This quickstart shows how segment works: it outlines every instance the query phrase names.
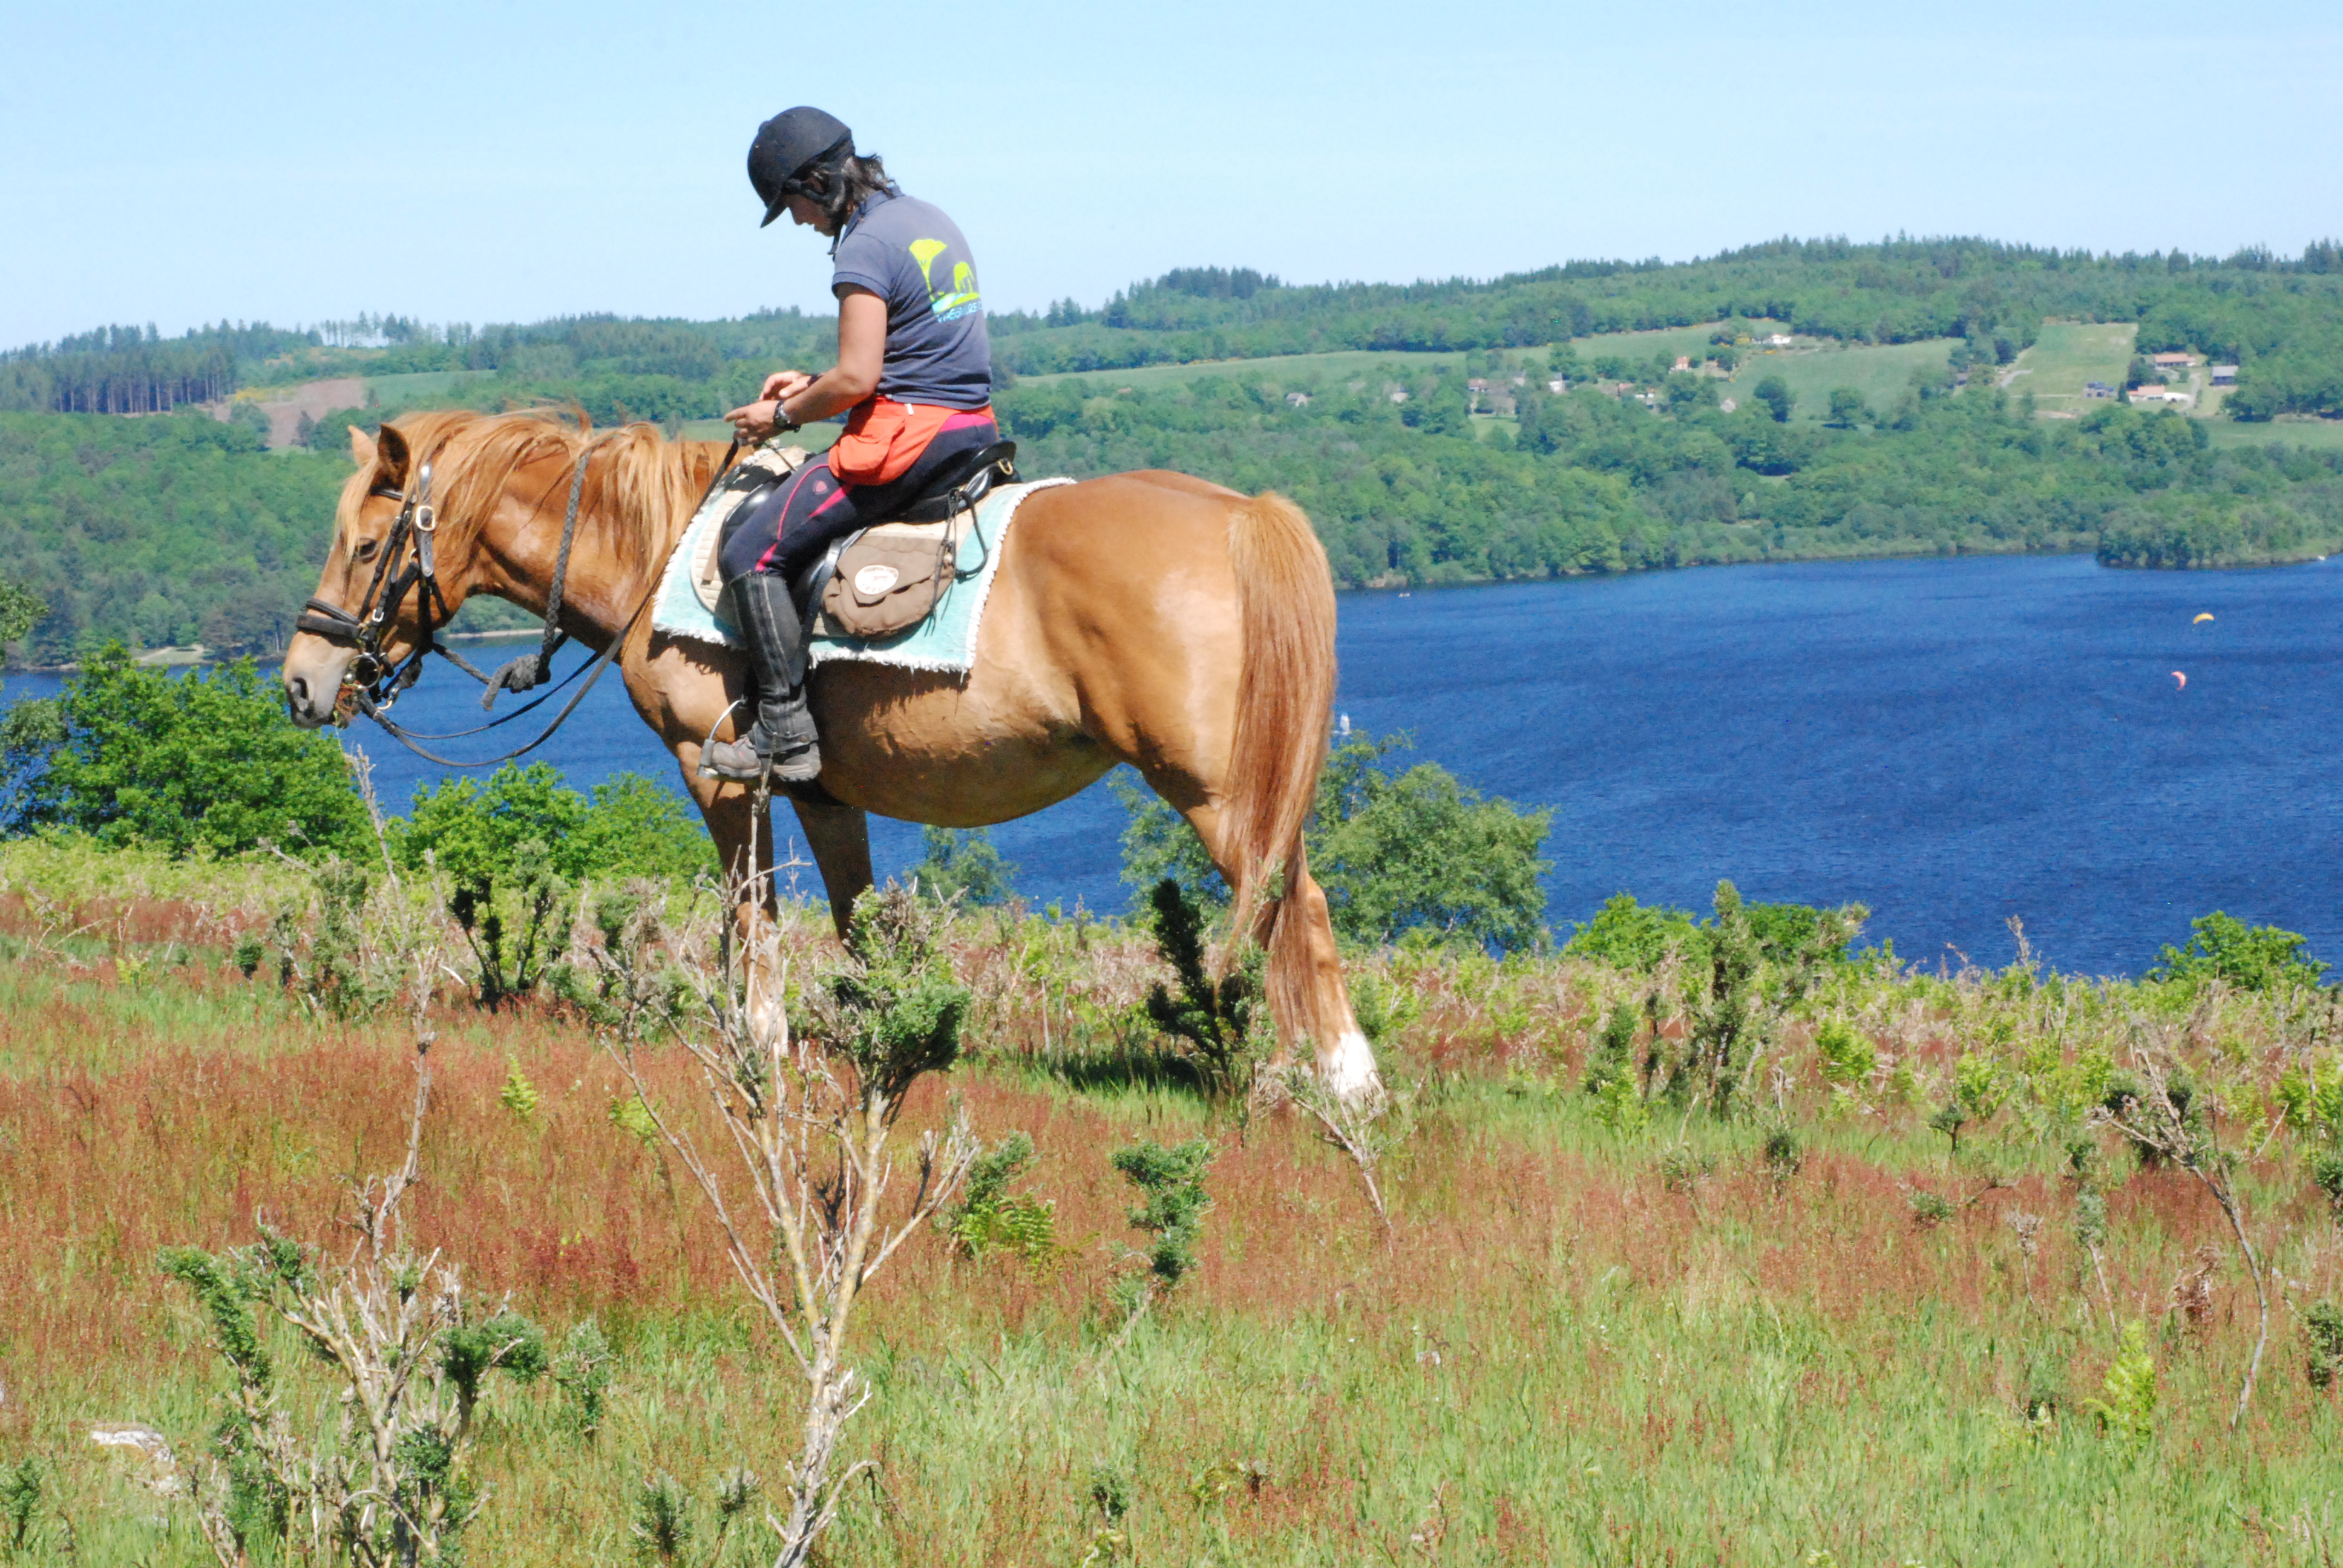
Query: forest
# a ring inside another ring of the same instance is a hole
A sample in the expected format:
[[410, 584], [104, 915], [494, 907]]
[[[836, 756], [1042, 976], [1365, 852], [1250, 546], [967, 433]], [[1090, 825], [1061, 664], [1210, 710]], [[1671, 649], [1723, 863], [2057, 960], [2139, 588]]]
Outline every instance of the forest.
[[[1178, 268], [1089, 310], [1074, 303], [992, 317], [1000, 414], [1031, 472], [1079, 476], [1156, 466], [1292, 495], [1312, 514], [1345, 586], [1487, 580], [1744, 560], [1973, 551], [2096, 549], [2109, 565], [2196, 568], [2305, 558], [2343, 546], [2343, 453], [2303, 417], [2343, 414], [2343, 251], [2101, 256], [1966, 239], [1779, 242], [1686, 264], [1584, 262], [1485, 281], [1294, 286], [1249, 268]], [[576, 403], [599, 423], [648, 418], [676, 431], [747, 398], [768, 368], [826, 360], [834, 320], [789, 309], [714, 322], [579, 317], [485, 327], [370, 317], [291, 331], [225, 323], [176, 338], [119, 327], [0, 355], [0, 553], [49, 610], [12, 658], [62, 663], [108, 641], [266, 652], [279, 645], [320, 560], [347, 430], [420, 406]], [[2043, 418], [2008, 373], [2047, 320], [2137, 322], [2137, 355], [2180, 349], [2239, 367], [2217, 422], [2107, 400], [2073, 417]], [[1797, 397], [1776, 380], [1748, 391], [1722, 378], [1775, 330], [1823, 347], [1944, 343], [1898, 387]], [[263, 452], [258, 398], [329, 377], [362, 379], [367, 403], [302, 424], [309, 451]], [[1706, 340], [1686, 371], [1651, 340], [1609, 335], [1674, 327]], [[1379, 359], [1339, 366], [1277, 356], [1382, 350]], [[2214, 440], [2213, 425], [2268, 440]]]

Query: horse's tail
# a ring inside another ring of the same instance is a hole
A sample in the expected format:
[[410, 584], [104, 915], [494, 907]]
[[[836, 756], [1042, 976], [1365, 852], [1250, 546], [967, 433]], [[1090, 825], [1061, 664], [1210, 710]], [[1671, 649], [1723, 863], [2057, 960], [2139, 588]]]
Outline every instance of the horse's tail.
[[1327, 747], [1335, 681], [1335, 603], [1328, 559], [1305, 514], [1284, 498], [1269, 491], [1242, 503], [1231, 522], [1230, 551], [1237, 588], [1242, 641], [1242, 660], [1225, 799], [1234, 850], [1232, 932], [1258, 935], [1269, 951], [1269, 1001], [1281, 1020], [1309, 1020], [1309, 960], [1302, 921], [1286, 916], [1290, 899], [1264, 897], [1272, 876], [1292, 889], [1305, 867], [1303, 838]]

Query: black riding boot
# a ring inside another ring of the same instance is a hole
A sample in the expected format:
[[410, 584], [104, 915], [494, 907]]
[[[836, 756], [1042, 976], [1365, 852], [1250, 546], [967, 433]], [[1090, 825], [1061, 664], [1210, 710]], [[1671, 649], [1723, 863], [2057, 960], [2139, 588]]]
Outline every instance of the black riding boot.
[[783, 576], [754, 571], [734, 581], [730, 590], [739, 613], [754, 685], [758, 717], [752, 728], [739, 739], [715, 743], [703, 753], [701, 773], [737, 781], [757, 782], [769, 770], [776, 780], [787, 784], [812, 782], [821, 769], [815, 728], [803, 692], [807, 637]]

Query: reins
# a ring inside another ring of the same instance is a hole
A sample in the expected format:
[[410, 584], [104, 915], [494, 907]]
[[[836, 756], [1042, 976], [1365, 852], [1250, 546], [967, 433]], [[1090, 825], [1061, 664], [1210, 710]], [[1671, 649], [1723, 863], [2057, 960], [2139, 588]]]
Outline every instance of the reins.
[[[415, 487], [401, 491], [377, 485], [368, 493], [402, 502], [357, 614], [317, 598], [308, 599], [297, 629], [355, 645], [358, 651], [343, 686], [357, 689], [357, 707], [407, 749], [427, 760], [459, 768], [488, 767], [526, 755], [550, 739], [579, 706], [622, 648], [659, 591], [659, 575], [653, 571], [649, 588], [632, 614], [593, 659], [575, 668], [543, 695], [478, 727], [445, 733], [413, 732], [387, 716], [400, 696], [419, 678], [423, 656], [434, 651], [484, 684], [483, 709], [502, 691], [526, 692], [550, 678], [553, 654], [570, 638], [558, 625], [587, 469], [598, 441], [588, 439], [576, 460], [538, 648], [485, 674], [438, 639], [437, 631], [453, 617], [436, 575], [434, 539], [438, 520], [429, 498], [433, 469], [428, 458], [418, 464]], [[475, 736], [518, 719], [555, 697], [583, 674], [585, 682], [533, 740], [498, 756], [469, 761], [446, 758], [417, 743]], [[393, 667], [385, 656], [382, 627], [399, 608], [410, 589], [417, 589], [417, 638], [409, 656]], [[739, 451], [735, 438], [700, 498], [703, 504]], [[414, 559], [392, 575], [392, 567], [411, 544]], [[434, 625], [435, 600], [441, 618]]]

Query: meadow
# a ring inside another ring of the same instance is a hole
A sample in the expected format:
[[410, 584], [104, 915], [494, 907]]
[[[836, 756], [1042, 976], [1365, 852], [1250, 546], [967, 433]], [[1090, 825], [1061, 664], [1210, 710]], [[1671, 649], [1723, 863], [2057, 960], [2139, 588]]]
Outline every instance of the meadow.
[[1809, 347], [1752, 352], [1737, 366], [1727, 394], [1744, 405], [1751, 404], [1755, 387], [1767, 377], [1778, 377], [1795, 397], [1792, 420], [1816, 424], [1829, 417], [1829, 394], [1842, 387], [1852, 387], [1876, 411], [1889, 410], [1913, 391], [1916, 373], [1934, 382], [1944, 377], [1954, 339], [1933, 339], [1915, 343], [1864, 347], [1824, 344]]
[[[1670, 958], [1356, 952], [1352, 982], [1396, 1093], [1380, 1221], [1355, 1166], [1298, 1111], [1208, 1101], [1145, 1021], [1145, 990], [1166, 972], [1141, 932], [1117, 922], [1045, 920], [1011, 908], [953, 917], [951, 965], [972, 994], [960, 1064], [915, 1091], [909, 1121], [933, 1127], [956, 1101], [990, 1146], [1024, 1131], [1037, 1153], [1013, 1186], [1048, 1223], [984, 1251], [922, 1233], [875, 1288], [852, 1351], [874, 1393], [845, 1442], [871, 1462], [818, 1558], [831, 1563], [2268, 1563], [2328, 1560], [2338, 1543], [2336, 1393], [2315, 1378], [2319, 1307], [2343, 1292], [2343, 1230], [2306, 1168], [2343, 1122], [2330, 989], [2095, 982], [2034, 970], [1919, 972], [1874, 952], [1814, 970], [1765, 969], [1742, 1000], [1760, 1046], [1726, 1115], [1668, 1097], [1650, 1066], [1714, 1024], [1713, 998]], [[144, 1422], [192, 1464], [228, 1382], [190, 1292], [156, 1271], [159, 1248], [248, 1242], [257, 1218], [339, 1256], [346, 1181], [394, 1167], [406, 1142], [412, 1027], [396, 1010], [339, 1022], [230, 954], [309, 899], [309, 877], [282, 865], [181, 863], [23, 840], [0, 852], [0, 1251], [11, 1263], [0, 1335], [0, 1464], [37, 1482], [22, 1518], [27, 1554], [166, 1565], [214, 1560], [156, 1468], [89, 1437], [98, 1423]], [[711, 1498], [740, 1465], [776, 1488], [795, 1446], [803, 1387], [742, 1298], [707, 1211], [586, 1017], [547, 1000], [476, 1010], [457, 946], [431, 1010], [433, 1087], [408, 1222], [484, 1302], [506, 1296], [562, 1346], [590, 1322], [612, 1356], [590, 1420], [571, 1377], [494, 1388], [481, 1397], [471, 1562], [770, 1562], [755, 1514], [720, 1540]], [[2272, 1295], [2268, 1351], [2242, 1423], [2229, 1426], [2257, 1333], [2256, 1289], [2208, 1184], [2187, 1168], [2139, 1157], [2107, 1113], [2157, 1051], [2181, 1061]], [[1120, 1146], [1211, 1141], [1197, 1266], [1143, 1318], [1126, 1314], [1133, 1193], [1108, 1158]], [[705, 1133], [679, 1051], [637, 1053], [648, 1097]], [[326, 1378], [287, 1342], [274, 1344], [298, 1418], [332, 1424]], [[784, 946], [801, 975], [835, 961], [827, 930], [795, 910]], [[644, 1490], [661, 1482], [694, 1542], [649, 1527]]]
[[2139, 330], [2134, 323], [2088, 324], [2044, 322], [2037, 337], [2002, 375], [2002, 382], [2015, 396], [2033, 396], [2040, 412], [2078, 413], [2090, 405], [2085, 395], [2087, 383], [2096, 380], [2114, 387], [2121, 387]]

